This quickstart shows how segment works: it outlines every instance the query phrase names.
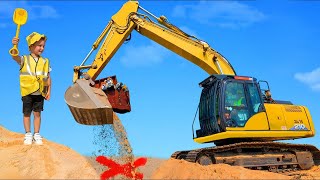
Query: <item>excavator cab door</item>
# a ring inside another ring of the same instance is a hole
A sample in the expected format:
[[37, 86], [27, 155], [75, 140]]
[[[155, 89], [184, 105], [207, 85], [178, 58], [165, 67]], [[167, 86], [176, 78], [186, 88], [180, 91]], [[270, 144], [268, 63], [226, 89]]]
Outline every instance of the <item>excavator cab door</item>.
[[245, 90], [245, 84], [241, 82], [237, 82], [232, 80], [226, 82], [224, 93], [224, 99], [223, 116], [228, 127], [243, 127], [247, 121], [250, 116], [248, 101], [247, 100]]
[[258, 84], [254, 81], [243, 79], [235, 79], [231, 78], [226, 80], [224, 84], [225, 84], [223, 92], [222, 110], [223, 115], [223, 119], [225, 120], [227, 127], [244, 127], [249, 119], [254, 115], [265, 110], [262, 101], [261, 95]]

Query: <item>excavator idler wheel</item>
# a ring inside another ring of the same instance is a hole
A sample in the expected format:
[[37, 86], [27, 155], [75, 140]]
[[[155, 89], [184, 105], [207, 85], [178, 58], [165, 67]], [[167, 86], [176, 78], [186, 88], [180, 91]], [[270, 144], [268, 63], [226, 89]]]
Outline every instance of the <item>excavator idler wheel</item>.
[[277, 173], [278, 171], [278, 166], [269, 166], [268, 168], [270, 172], [272, 172]]
[[203, 154], [199, 156], [196, 161], [198, 163], [201, 165], [204, 165], [205, 166], [213, 164], [212, 158], [209, 156], [205, 154]]
[[182, 159], [186, 159], [187, 155], [188, 154], [182, 153], [178, 155], [177, 155], [176, 159], [180, 159], [178, 160]]

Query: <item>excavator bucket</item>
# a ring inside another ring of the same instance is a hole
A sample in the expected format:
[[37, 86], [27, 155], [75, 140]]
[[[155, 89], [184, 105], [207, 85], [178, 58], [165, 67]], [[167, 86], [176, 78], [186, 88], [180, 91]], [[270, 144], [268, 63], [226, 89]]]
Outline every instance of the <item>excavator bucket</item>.
[[113, 110], [111, 104], [109, 103], [107, 95], [99, 88], [91, 87], [88, 80], [79, 79], [70, 87], [69, 87], [65, 93], [65, 100], [74, 118], [78, 123], [86, 125], [96, 125], [109, 124], [113, 124]]

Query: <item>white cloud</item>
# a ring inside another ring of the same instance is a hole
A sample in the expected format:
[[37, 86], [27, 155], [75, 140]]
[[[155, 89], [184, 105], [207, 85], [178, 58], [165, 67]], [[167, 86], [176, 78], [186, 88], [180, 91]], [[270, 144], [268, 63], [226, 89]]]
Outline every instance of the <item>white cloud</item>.
[[161, 63], [166, 56], [168, 56], [168, 50], [165, 49], [161, 46], [155, 43], [150, 43], [152, 44], [141, 46], [129, 46], [124, 49], [124, 53], [123, 54], [120, 58], [120, 62], [124, 64], [125, 66], [130, 67], [141, 67], [150, 66]]
[[30, 8], [29, 13], [30, 20], [40, 19], [44, 19], [55, 18], [59, 17], [58, 13], [57, 12], [53, 7], [49, 6], [31, 6], [30, 5], [29, 10]]
[[318, 68], [310, 72], [300, 73], [296, 73], [294, 76], [294, 78], [310, 86], [310, 88], [316, 91], [320, 91], [320, 68]]
[[28, 14], [28, 21], [32, 20], [43, 19], [55, 18], [59, 17], [59, 16], [58, 12], [53, 8], [54, 7], [48, 6], [30, 5], [30, 3], [26, 1], [0, 1], [0, 16], [1, 24], [0, 28], [5, 28], [7, 22], [12, 22], [12, 17], [16, 8], [22, 8], [27, 10]]
[[316, 91], [320, 91], [320, 83], [315, 84], [311, 85], [311, 89], [315, 90]]
[[245, 4], [240, 3], [235, 1], [201, 1], [195, 5], [180, 5], [175, 7], [173, 11], [173, 16], [182, 18], [191, 19], [198, 22], [202, 24], [211, 25], [226, 28], [231, 28], [244, 27], [263, 20], [267, 17], [263, 13], [256, 9]]
[[0, 15], [1, 19], [5, 19], [12, 18], [12, 17], [15, 7], [18, 7], [17, 3], [19, 2], [13, 1], [0, 1]]

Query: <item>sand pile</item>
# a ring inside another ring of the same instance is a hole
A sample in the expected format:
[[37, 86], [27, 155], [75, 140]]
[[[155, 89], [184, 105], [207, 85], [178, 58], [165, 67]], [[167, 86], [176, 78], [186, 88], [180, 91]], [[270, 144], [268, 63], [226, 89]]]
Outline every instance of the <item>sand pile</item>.
[[[143, 166], [139, 167], [136, 171], [137, 172], [143, 173], [143, 179], [151, 179], [153, 173], [156, 172], [159, 167], [162, 163], [166, 161], [165, 159], [156, 158], [146, 157], [147, 158], [147, 162], [145, 166]], [[108, 168], [104, 166], [102, 166], [97, 162], [95, 157], [87, 157], [88, 161], [92, 164], [92, 167], [96, 170], [98, 174], [101, 174], [107, 170], [108, 170]], [[122, 164], [124, 161], [125, 163], [127, 159], [123, 159], [120, 157], [109, 157], [112, 159], [116, 162]], [[128, 179], [128, 178], [122, 175], [116, 175], [116, 176], [111, 179]], [[135, 160], [138, 158], [140, 158], [141, 157], [136, 157]]]
[[65, 146], [54, 143], [44, 139], [44, 145], [40, 146], [34, 145], [29, 146], [23, 145], [23, 136], [25, 135], [11, 132], [0, 126], [0, 179], [16, 178], [31, 179], [39, 179], [37, 178], [46, 179], [99, 179], [100, 177], [95, 170], [87, 160], [87, 159], [71, 149]]
[[[82, 156], [68, 147], [54, 143], [44, 139], [44, 146], [38, 146], [36, 145], [26, 146], [22, 144], [23, 134], [11, 132], [0, 126], [0, 179], [18, 178], [29, 179], [100, 179], [100, 174], [109, 169], [97, 163], [94, 157], [87, 158]], [[183, 160], [170, 159], [166, 160], [154, 158], [148, 158], [146, 165], [139, 168], [139, 172], [143, 173], [145, 179], [320, 179], [320, 166], [315, 166], [311, 169], [306, 171], [294, 171], [281, 174], [255, 170], [251, 170], [236, 166], [231, 166], [223, 164], [218, 164], [207, 166], [202, 166], [198, 164], [190, 163]], [[117, 176], [111, 179], [124, 179], [125, 177], [121, 176]], [[120, 161], [127, 161], [118, 157], [114, 159], [118, 162]]]
[[267, 171], [250, 170], [242, 167], [236, 166], [232, 166], [224, 164], [216, 164], [208, 166], [202, 166], [198, 164], [190, 163], [183, 160], [169, 159], [160, 166], [153, 174], [150, 179], [320, 179], [320, 166], [315, 166], [310, 170], [306, 171], [302, 171], [290, 172], [283, 174], [267, 172]]

